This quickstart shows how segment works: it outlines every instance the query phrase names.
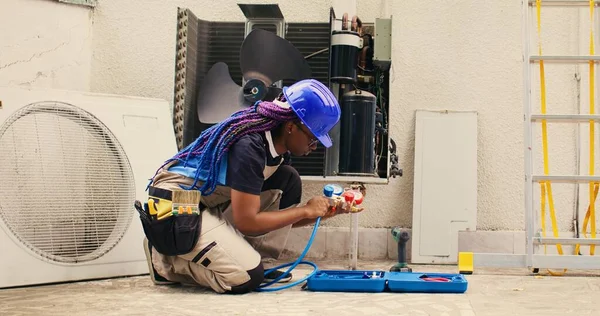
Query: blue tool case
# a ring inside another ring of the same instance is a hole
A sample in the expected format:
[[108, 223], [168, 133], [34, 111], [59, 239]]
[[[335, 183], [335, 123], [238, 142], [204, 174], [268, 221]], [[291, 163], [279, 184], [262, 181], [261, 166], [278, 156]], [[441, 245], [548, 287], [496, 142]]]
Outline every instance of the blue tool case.
[[414, 272], [387, 272], [375, 270], [320, 270], [307, 280], [306, 289], [310, 291], [339, 292], [388, 292], [415, 293], [462, 293], [466, 292], [468, 286], [468, 282], [464, 276], [460, 274], [428, 273]]

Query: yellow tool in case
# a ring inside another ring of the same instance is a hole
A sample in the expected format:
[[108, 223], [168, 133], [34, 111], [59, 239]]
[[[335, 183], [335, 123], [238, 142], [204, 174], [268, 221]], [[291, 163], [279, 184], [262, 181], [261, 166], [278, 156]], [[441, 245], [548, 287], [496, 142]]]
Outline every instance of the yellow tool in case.
[[201, 211], [200, 207], [201, 197], [200, 192], [196, 190], [167, 190], [154, 187], [150, 187], [148, 201], [143, 208], [139, 201], [135, 201], [135, 206], [140, 214], [140, 218], [145, 234], [149, 241], [158, 252], [165, 255], [178, 255], [189, 253], [194, 247], [199, 237], [201, 228]]

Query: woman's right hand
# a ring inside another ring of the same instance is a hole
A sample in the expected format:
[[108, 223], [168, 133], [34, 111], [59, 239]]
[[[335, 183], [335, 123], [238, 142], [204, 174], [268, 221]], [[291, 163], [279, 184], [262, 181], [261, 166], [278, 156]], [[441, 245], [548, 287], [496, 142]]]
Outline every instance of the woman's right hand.
[[310, 199], [307, 203], [307, 218], [314, 219], [320, 217], [325, 217], [328, 213], [330, 209], [330, 202], [328, 198], [321, 196], [317, 196]]

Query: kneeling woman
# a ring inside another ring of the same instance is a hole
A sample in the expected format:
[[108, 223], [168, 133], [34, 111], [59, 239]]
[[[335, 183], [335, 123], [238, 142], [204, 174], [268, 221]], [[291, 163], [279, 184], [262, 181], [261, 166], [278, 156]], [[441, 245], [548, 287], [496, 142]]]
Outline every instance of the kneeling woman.
[[340, 108], [334, 96], [328, 88], [316, 80], [303, 80], [283, 89], [281, 96], [273, 102], [259, 102], [254, 106], [235, 113], [222, 122], [206, 130], [193, 142], [159, 168], [149, 187], [149, 202], [157, 209], [171, 206], [170, 200], [173, 190], [189, 189], [201, 191], [202, 195], [200, 205], [201, 211], [198, 222], [199, 234], [191, 251], [177, 255], [166, 255], [161, 253], [146, 240], [146, 250], [152, 279], [157, 284], [168, 284], [173, 282], [202, 285], [220, 293], [244, 293], [254, 290], [266, 279], [273, 279], [281, 275], [280, 271], [264, 276], [263, 258], [276, 258], [281, 254], [291, 228], [311, 224], [319, 217], [330, 218], [328, 200], [322, 196], [313, 197], [303, 206], [298, 206], [301, 201], [302, 185], [297, 171], [289, 165], [290, 155], [306, 155], [316, 148], [318, 141], [326, 147], [333, 145], [328, 133], [340, 119]]

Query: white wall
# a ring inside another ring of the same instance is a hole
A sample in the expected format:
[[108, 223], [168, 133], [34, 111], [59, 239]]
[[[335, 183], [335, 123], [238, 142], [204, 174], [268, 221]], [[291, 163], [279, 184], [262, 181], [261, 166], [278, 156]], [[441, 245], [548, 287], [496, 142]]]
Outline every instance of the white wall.
[[86, 91], [90, 89], [91, 74], [92, 16], [92, 11], [86, 7], [63, 4], [50, 0], [1, 0], [0, 9], [0, 85], [14, 85], [35, 86], [51, 88], [81, 90]]
[[[412, 212], [415, 109], [475, 110], [479, 111], [478, 186], [478, 230], [520, 230], [524, 228], [523, 177], [522, 70], [521, 1], [454, 1], [446, 2], [358, 0], [358, 11], [364, 22], [372, 22], [377, 17], [393, 17], [393, 71], [391, 87], [391, 135], [397, 143], [400, 163], [405, 175], [384, 186], [369, 186], [365, 212], [361, 214], [361, 225], [367, 227], [411, 226]], [[174, 1], [135, 1], [101, 0], [93, 11], [83, 7], [58, 4], [49, 0], [4, 0], [0, 6], [0, 26], [4, 29], [17, 27], [15, 32], [2, 31], [0, 45], [0, 84], [30, 84], [161, 98], [172, 102], [176, 13], [177, 6], [189, 7], [199, 18], [210, 20], [244, 20], [235, 0], [225, 0], [215, 2], [186, 0]], [[567, 54], [586, 53], [586, 14], [585, 9], [544, 13], [544, 53]], [[577, 96], [580, 86], [582, 111], [587, 111], [585, 67], [547, 65], [550, 113], [574, 112], [578, 105]], [[551, 171], [560, 174], [575, 172], [575, 129], [551, 126]], [[331, 1], [286, 1], [278, 1], [287, 21], [327, 21]], [[553, 188], [561, 231], [569, 230], [574, 200], [573, 186], [555, 184]], [[305, 197], [321, 193], [321, 184], [306, 184]], [[332, 226], [348, 226], [347, 219], [334, 219], [324, 224]], [[535, 145], [540, 147], [539, 125], [535, 125]], [[10, 10], [18, 7], [27, 9], [20, 14]], [[247, 3], [270, 3], [274, 1], [243, 1]], [[22, 21], [40, 22], [24, 27]], [[580, 85], [575, 78], [577, 72], [583, 78]], [[533, 91], [537, 93], [539, 87], [534, 79]], [[541, 167], [541, 158], [538, 154], [536, 164]], [[587, 207], [587, 199], [583, 199], [581, 207]], [[534, 111], [540, 107], [534, 102]], [[539, 197], [537, 185], [534, 194]]]

